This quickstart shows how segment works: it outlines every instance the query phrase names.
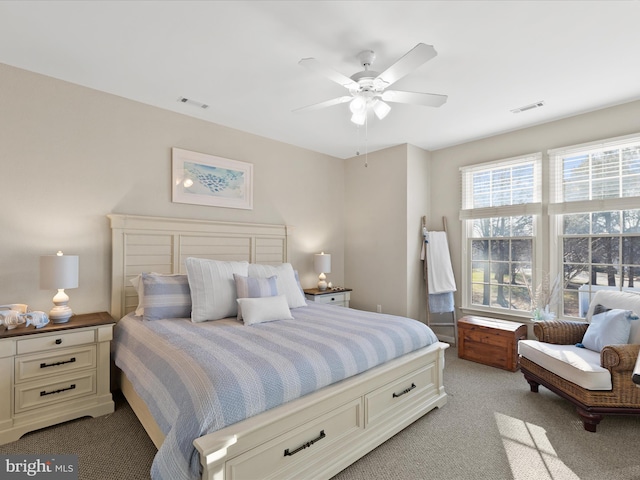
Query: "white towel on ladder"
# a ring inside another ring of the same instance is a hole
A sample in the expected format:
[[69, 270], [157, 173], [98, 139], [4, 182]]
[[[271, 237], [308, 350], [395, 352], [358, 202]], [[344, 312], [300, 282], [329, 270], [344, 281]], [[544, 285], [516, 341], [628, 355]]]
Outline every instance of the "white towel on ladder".
[[428, 289], [430, 294], [436, 294], [456, 291], [456, 286], [452, 268], [446, 232], [429, 232], [429, 239], [426, 250], [427, 258]]

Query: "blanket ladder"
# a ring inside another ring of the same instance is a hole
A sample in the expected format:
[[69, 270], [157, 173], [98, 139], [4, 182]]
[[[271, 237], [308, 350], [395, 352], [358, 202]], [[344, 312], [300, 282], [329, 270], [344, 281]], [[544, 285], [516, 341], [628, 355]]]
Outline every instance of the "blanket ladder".
[[[426, 216], [422, 216], [423, 249], [423, 253], [421, 257], [423, 260], [423, 274], [425, 282], [426, 304], [426, 315], [427, 325], [430, 327], [446, 327], [453, 330], [453, 336], [449, 343], [458, 344], [458, 328], [455, 310], [455, 303], [452, 305], [450, 321], [446, 321], [446, 318], [432, 321], [432, 315], [437, 315], [441, 317], [450, 312], [434, 313], [432, 314], [429, 303], [429, 297], [428, 266], [426, 250], [428, 242], [428, 231], [426, 227]], [[446, 217], [442, 216], [443, 230], [446, 236], [447, 234], [447, 222]], [[443, 339], [449, 340], [451, 337], [443, 335], [442, 334]], [[437, 332], [434, 333], [440, 337]]]

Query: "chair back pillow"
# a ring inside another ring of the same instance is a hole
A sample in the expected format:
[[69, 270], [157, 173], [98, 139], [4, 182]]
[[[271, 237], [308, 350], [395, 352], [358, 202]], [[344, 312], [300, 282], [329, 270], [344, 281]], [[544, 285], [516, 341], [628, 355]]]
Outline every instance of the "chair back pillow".
[[[626, 291], [606, 290], [598, 290], [593, 297], [586, 318], [590, 324], [595, 309], [597, 305], [601, 305], [607, 308], [614, 309], [630, 310], [635, 314], [640, 316], [640, 293], [634, 293]], [[628, 343], [633, 344], [640, 344], [640, 321], [632, 321], [630, 327], [630, 333]]]
[[586, 348], [593, 351], [600, 352], [606, 345], [627, 344], [629, 340], [631, 324], [638, 322], [638, 317], [633, 314], [630, 310], [613, 309], [593, 316], [590, 324], [585, 333], [581, 344]]

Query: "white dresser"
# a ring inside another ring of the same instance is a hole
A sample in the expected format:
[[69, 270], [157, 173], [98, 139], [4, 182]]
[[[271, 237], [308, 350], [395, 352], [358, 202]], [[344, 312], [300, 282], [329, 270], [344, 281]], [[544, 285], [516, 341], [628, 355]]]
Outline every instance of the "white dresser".
[[74, 316], [65, 324], [50, 324], [40, 329], [22, 326], [0, 332], [0, 444], [9, 443], [18, 439], [27, 432], [84, 416], [99, 416], [114, 412], [114, 404], [110, 390], [110, 347], [115, 321], [107, 312], [101, 312]]
[[308, 301], [311, 301], [324, 304], [332, 304], [344, 307], [349, 307], [351, 289], [342, 288], [334, 290], [329, 289], [322, 291], [316, 288], [304, 290], [305, 296]]

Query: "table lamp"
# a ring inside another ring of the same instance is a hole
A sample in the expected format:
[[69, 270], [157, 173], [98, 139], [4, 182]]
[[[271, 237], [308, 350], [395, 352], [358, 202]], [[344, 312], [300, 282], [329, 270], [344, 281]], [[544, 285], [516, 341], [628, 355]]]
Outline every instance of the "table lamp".
[[66, 323], [74, 313], [68, 305], [69, 297], [64, 290], [78, 287], [79, 257], [74, 255], [65, 255], [59, 250], [56, 255], [46, 255], [40, 257], [40, 289], [57, 289], [57, 293], [53, 298], [54, 307], [49, 314], [49, 319], [54, 323]]
[[320, 254], [314, 254], [314, 268], [315, 272], [319, 274], [319, 281], [317, 287], [320, 291], [324, 291], [327, 289], [326, 274], [331, 272], [331, 255], [323, 252]]

